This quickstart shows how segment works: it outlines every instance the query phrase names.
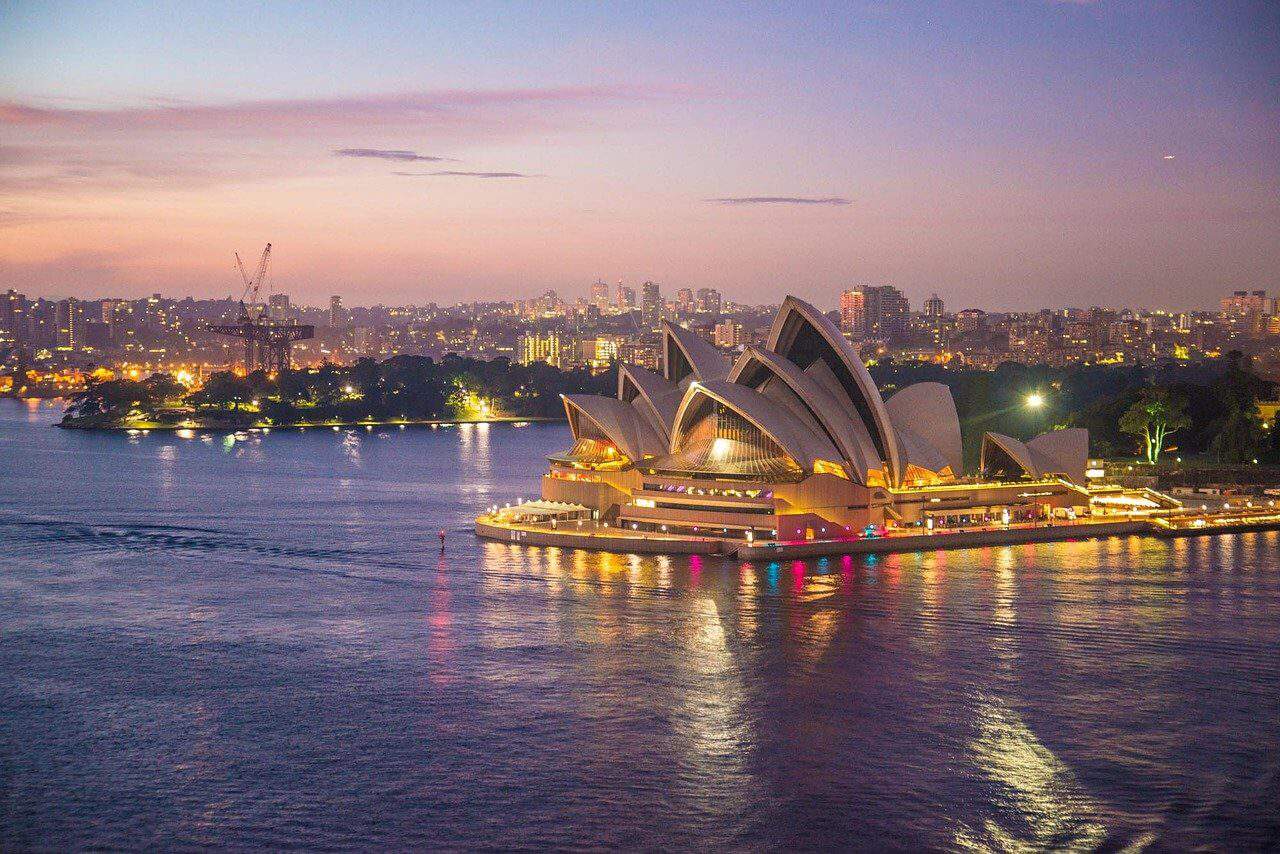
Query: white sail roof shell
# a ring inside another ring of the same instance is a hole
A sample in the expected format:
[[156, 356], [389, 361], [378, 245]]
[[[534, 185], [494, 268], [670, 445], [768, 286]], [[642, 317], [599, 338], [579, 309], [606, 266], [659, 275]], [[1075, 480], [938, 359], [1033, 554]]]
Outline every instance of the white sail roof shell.
[[676, 413], [683, 395], [683, 390], [676, 384], [670, 383], [654, 372], [630, 364], [620, 364], [618, 376], [618, 399], [625, 401], [628, 383], [637, 390], [637, 397], [629, 402], [646, 416], [665, 441], [669, 439]]
[[879, 469], [882, 465], [867, 430], [851, 406], [845, 405], [816, 379], [776, 353], [750, 346], [735, 363], [729, 374], [729, 381], [742, 384], [750, 377], [752, 368], [759, 367], [787, 386], [804, 405], [838, 450], [850, 475], [865, 484], [869, 469]]
[[1030, 440], [1026, 444], [1034, 460], [1044, 473], [1063, 474], [1077, 484], [1084, 484], [1088, 460], [1088, 430], [1083, 428], [1068, 428], [1044, 433]]
[[663, 334], [663, 363], [665, 379], [670, 382], [679, 382], [684, 376], [673, 376], [673, 368], [676, 352], [680, 353], [687, 362], [695, 379], [703, 382], [723, 379], [728, 376], [729, 360], [711, 344], [690, 330], [664, 320], [662, 324]]
[[[793, 296], [786, 296], [770, 330], [767, 349], [790, 361], [792, 347], [802, 328], [807, 326], [825, 342], [838, 360], [839, 365], [827, 365], [833, 372], [838, 368], [843, 371], [870, 413], [870, 423], [864, 424], [884, 451], [885, 468], [894, 482], [900, 481], [905, 471], [905, 462], [901, 457], [893, 425], [881, 396], [866, 368], [849, 342], [827, 316], [808, 303]], [[860, 411], [857, 403], [851, 400], [856, 411]]]
[[963, 456], [960, 424], [951, 391], [945, 384], [934, 382], [922, 382], [905, 387], [886, 400], [885, 406], [899, 434], [908, 431], [920, 442], [929, 445], [942, 461], [942, 466], [936, 467], [925, 465], [918, 453], [916, 457], [908, 456], [908, 463], [922, 466], [936, 472], [948, 465], [956, 475], [963, 469]]
[[647, 456], [656, 456], [666, 452], [666, 443], [663, 437], [635, 407], [618, 399], [597, 395], [583, 395], [575, 394], [562, 396], [566, 411], [576, 441], [579, 437], [579, 422], [575, 416], [575, 412], [589, 420], [630, 460], [638, 461]]
[[778, 444], [787, 455], [806, 471], [812, 471], [816, 460], [836, 461], [841, 458], [839, 452], [827, 437], [804, 428], [782, 407], [751, 388], [721, 380], [704, 383], [698, 382], [691, 384], [681, 404], [676, 420], [670, 447], [671, 453], [679, 453], [685, 432], [689, 426], [688, 417], [699, 396], [707, 396], [725, 405], [743, 417]]
[[997, 446], [1019, 465], [1028, 476], [1038, 478], [1054, 475], [1064, 476], [1076, 483], [1084, 483], [1087, 465], [1088, 447], [1088, 431], [1082, 428], [1071, 428], [1044, 433], [1024, 443], [1007, 435], [991, 432], [984, 434], [982, 453], [983, 469], [985, 470], [989, 443]]

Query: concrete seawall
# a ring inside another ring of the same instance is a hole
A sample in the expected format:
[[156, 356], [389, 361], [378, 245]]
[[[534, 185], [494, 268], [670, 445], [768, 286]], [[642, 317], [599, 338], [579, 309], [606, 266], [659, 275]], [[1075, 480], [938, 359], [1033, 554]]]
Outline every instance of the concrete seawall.
[[721, 552], [721, 542], [713, 539], [673, 538], [614, 535], [592, 532], [556, 531], [526, 527], [513, 527], [493, 525], [477, 520], [475, 526], [477, 535], [492, 540], [523, 545], [589, 549], [625, 553], [662, 554], [715, 554]]
[[1118, 522], [976, 531], [957, 533], [894, 536], [871, 539], [802, 542], [781, 544], [739, 545], [735, 554], [742, 559], [771, 559], [781, 557], [793, 558], [850, 554], [869, 554], [1010, 545], [1151, 533], [1151, 524], [1145, 521], [1126, 520]]
[[737, 541], [652, 534], [601, 533], [596, 531], [554, 530], [541, 526], [492, 524], [480, 518], [475, 523], [476, 535], [496, 541], [533, 546], [548, 546], [629, 553], [682, 555], [687, 554], [724, 554], [747, 560], [771, 560], [841, 555], [878, 554], [901, 552], [948, 550], [1138, 535], [1164, 538], [1220, 535], [1230, 533], [1280, 529], [1280, 521], [1243, 520], [1206, 526], [1171, 529], [1147, 519], [1131, 519], [1109, 522], [1066, 524], [1039, 527], [891, 536], [871, 539], [811, 541], [748, 544]]

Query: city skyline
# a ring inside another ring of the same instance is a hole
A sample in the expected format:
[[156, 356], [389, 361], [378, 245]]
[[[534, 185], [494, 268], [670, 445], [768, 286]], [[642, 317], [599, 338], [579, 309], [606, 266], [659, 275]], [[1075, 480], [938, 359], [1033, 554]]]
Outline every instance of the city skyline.
[[720, 10], [664, 8], [490, 6], [419, 8], [392, 4], [358, 14], [335, 6], [296, 16], [290, 7], [185, 6], [166, 10], [86, 4], [10, 8], [0, 13], [0, 188], [0, 284], [36, 296], [239, 295], [232, 253], [275, 242], [274, 287], [312, 305], [338, 292], [353, 304], [454, 303], [486, 294], [505, 301], [550, 288], [575, 293], [597, 279], [659, 282], [665, 292], [712, 286], [746, 303], [769, 304], [786, 290], [823, 304], [855, 283], [893, 284], [918, 305], [935, 291], [954, 304], [1015, 311], [1060, 304], [1212, 309], [1224, 291], [1274, 289], [1280, 261], [1275, 87], [1278, 11], [1262, 4], [1194, 5], [1029, 2], [1005, 5]]

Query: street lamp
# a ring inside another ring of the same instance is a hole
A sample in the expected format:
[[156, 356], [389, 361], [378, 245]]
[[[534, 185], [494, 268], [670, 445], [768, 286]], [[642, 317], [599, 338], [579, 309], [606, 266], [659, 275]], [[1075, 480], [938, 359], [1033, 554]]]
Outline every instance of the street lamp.
[[1028, 408], [1037, 409], [1043, 407], [1045, 400], [1044, 396], [1039, 392], [1034, 392], [1027, 395], [1025, 399], [1025, 403]]

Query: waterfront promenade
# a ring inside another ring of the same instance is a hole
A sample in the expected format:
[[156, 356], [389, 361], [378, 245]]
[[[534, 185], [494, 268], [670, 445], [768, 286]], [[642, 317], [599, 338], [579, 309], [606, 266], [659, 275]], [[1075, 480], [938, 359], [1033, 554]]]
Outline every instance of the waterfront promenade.
[[515, 522], [493, 513], [482, 514], [475, 521], [475, 533], [482, 538], [518, 544], [644, 554], [727, 554], [742, 559], [804, 558], [848, 554], [880, 554], [1068, 541], [1130, 535], [1166, 538], [1209, 535], [1247, 531], [1280, 530], [1280, 512], [1270, 507], [1211, 512], [1189, 511], [1158, 516], [1101, 516], [1047, 524], [1018, 524], [968, 528], [948, 531], [890, 530], [883, 535], [806, 540], [738, 540], [630, 530], [588, 520], [571, 521], [565, 524]]

